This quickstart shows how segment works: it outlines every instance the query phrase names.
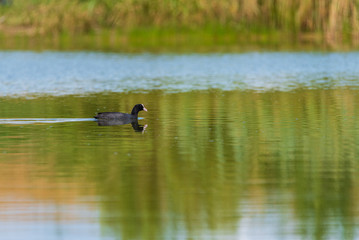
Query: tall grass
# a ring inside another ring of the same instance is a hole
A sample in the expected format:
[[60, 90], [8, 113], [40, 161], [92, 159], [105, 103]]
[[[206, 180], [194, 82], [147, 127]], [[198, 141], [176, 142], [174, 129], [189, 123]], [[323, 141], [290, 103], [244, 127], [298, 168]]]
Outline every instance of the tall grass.
[[359, 0], [238, 0], [124, 0], [120, 1], [114, 0], [64, 0], [60, 1], [50, 0], [13, 0], [11, 5], [0, 7], [0, 31], [6, 34], [17, 34], [38, 35], [66, 33], [81, 34], [95, 31], [101, 29], [112, 29], [124, 32], [139, 28], [153, 27], [158, 28], [194, 29], [209, 27], [221, 27], [230, 28], [240, 32], [246, 31], [253, 32], [280, 31], [297, 34], [321, 34], [331, 41], [336, 41], [346, 37], [357, 40], [359, 36]]

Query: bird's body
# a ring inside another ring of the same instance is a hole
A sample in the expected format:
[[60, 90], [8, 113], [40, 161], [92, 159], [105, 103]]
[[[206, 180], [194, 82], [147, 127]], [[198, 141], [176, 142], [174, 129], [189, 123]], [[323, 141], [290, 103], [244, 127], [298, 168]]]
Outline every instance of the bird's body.
[[137, 116], [136, 116], [129, 114], [117, 112], [100, 112], [102, 113], [98, 113], [95, 117], [97, 119], [137, 119]]
[[138, 116], [138, 112], [143, 110], [146, 111], [147, 111], [143, 104], [136, 104], [132, 110], [131, 114], [124, 113], [118, 112], [103, 112], [99, 113], [95, 116], [93, 117], [99, 120], [126, 120], [130, 121], [133, 120], [137, 120]]

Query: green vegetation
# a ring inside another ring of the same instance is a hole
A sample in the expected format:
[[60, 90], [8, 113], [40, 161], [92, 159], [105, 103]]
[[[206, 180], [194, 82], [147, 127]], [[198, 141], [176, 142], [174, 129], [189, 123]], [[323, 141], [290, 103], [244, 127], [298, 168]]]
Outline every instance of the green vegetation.
[[[301, 42], [308, 42], [332, 44], [348, 42], [352, 45], [357, 43], [359, 36], [359, 1], [343, 0], [302, 1], [296, 0], [270, 0], [266, 1], [254, 0], [149, 0], [64, 0], [60, 1], [50, 0], [13, 0], [11, 4], [0, 6], [0, 32], [4, 40], [10, 36], [19, 36], [31, 38], [39, 36], [47, 42], [61, 48], [57, 43], [61, 35], [70, 36], [74, 39], [87, 39], [83, 36], [109, 35], [108, 41], [119, 42], [126, 46], [133, 40], [133, 35], [140, 46], [146, 47], [146, 41], [140, 39], [144, 36], [157, 42], [165, 41], [169, 46], [192, 42], [192, 34], [198, 43], [226, 44], [238, 44], [249, 40], [257, 45], [267, 40], [269, 44], [283, 44], [283, 39], [291, 38]], [[71, 41], [70, 47], [72, 46], [75, 41]], [[167, 37], [170, 32], [171, 37]]]

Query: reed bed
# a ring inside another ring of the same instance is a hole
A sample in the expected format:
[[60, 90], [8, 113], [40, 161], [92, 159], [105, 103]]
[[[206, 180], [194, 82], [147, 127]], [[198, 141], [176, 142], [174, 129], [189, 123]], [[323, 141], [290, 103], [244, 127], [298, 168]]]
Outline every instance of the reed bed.
[[50, 0], [7, 0], [0, 7], [0, 33], [7, 35], [54, 35], [63, 33], [80, 34], [95, 32], [102, 29], [107, 29], [115, 30], [123, 34], [140, 28], [173, 29], [180, 29], [193, 30], [206, 28], [214, 32], [220, 28], [231, 29], [239, 33], [247, 32], [256, 33], [264, 33], [272, 31], [309, 35], [318, 33], [329, 41], [338, 41], [345, 39], [359, 40], [359, 0], [222, 0], [91, 0], [64, 0], [60, 1]]

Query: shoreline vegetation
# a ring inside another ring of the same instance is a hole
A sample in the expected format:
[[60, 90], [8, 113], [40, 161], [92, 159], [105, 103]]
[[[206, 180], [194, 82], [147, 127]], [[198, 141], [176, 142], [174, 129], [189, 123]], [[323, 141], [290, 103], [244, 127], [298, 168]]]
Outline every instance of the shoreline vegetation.
[[249, 49], [317, 49], [321, 50], [332, 49], [357, 49], [359, 45], [359, 1], [345, 0], [330, 0], [310, 1], [288, 0], [270, 0], [266, 1], [256, 0], [182, 0], [64, 0], [60, 1], [50, 0], [0, 0], [0, 49], [42, 49], [121, 51], [195, 51], [200, 52], [209, 50], [222, 51], [239, 51]]

